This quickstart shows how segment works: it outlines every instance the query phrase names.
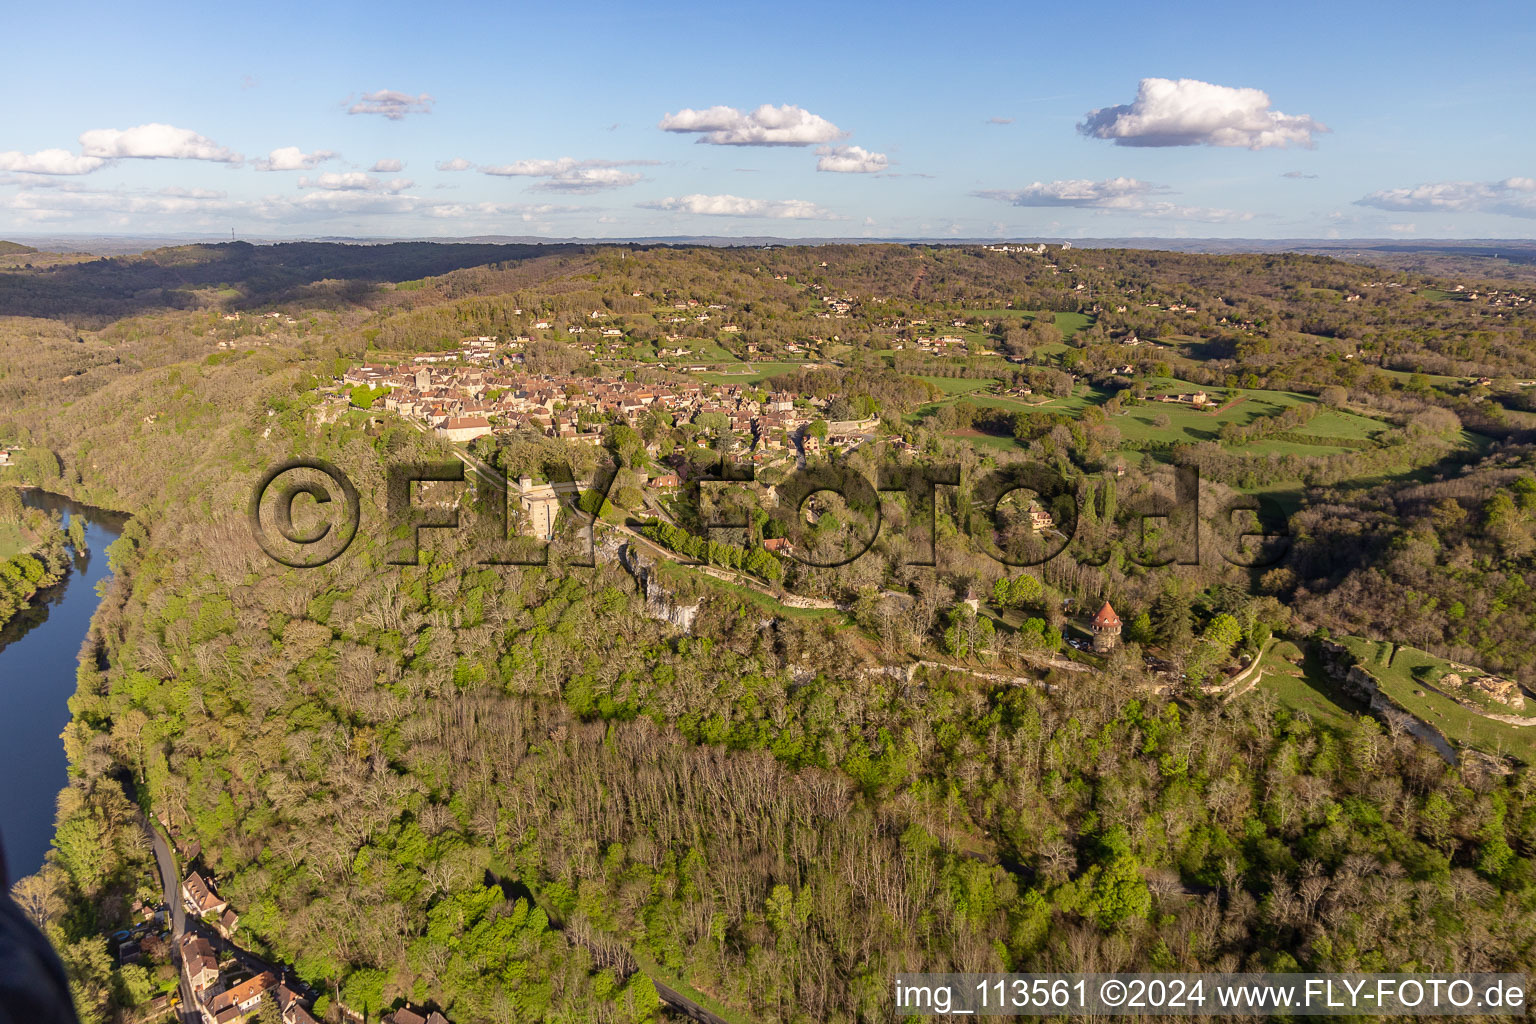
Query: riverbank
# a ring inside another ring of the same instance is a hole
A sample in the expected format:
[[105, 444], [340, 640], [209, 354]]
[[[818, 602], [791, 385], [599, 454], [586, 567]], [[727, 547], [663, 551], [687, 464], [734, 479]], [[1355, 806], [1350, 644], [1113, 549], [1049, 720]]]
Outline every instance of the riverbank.
[[68, 763], [61, 735], [70, 721], [69, 699], [75, 694], [79, 653], [100, 602], [96, 586], [110, 576], [106, 548], [120, 535], [127, 516], [77, 503], [60, 495], [28, 487], [21, 495], [26, 506], [85, 520], [85, 549], [73, 553], [64, 579], [37, 592], [30, 606], [0, 631], [0, 741], [15, 768], [0, 791], [0, 832], [12, 876], [19, 877], [38, 871], [53, 840], [58, 795], [68, 784]]

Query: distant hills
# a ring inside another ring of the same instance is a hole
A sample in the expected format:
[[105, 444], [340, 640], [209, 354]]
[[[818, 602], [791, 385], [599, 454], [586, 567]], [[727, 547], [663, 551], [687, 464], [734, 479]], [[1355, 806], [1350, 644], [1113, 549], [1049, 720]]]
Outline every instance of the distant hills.
[[0, 240], [0, 255], [21, 255], [34, 253], [38, 251], [36, 248], [18, 243], [4, 240]]
[[[1466, 256], [1497, 257], [1517, 263], [1536, 263], [1536, 239], [1430, 239], [1366, 238], [1356, 239], [1288, 238], [1283, 239], [1118, 237], [1090, 238], [1042, 237], [909, 238], [737, 236], [679, 235], [634, 237], [578, 237], [558, 238], [523, 235], [482, 235], [459, 237], [356, 237], [350, 236], [246, 237], [239, 240], [260, 246], [298, 241], [368, 245], [410, 242], [428, 242], [465, 245], [573, 245], [614, 244], [734, 246], [853, 244], [927, 244], [936, 245], [1016, 243], [1070, 244], [1080, 248], [1128, 248], [1216, 254], [1277, 252], [1299, 252], [1339, 256], [1369, 252], [1392, 253], [1446, 253]], [[133, 236], [27, 236], [28, 245], [45, 251], [105, 255], [126, 255], [169, 246], [231, 241], [220, 235]], [[0, 254], [36, 250], [9, 242], [0, 242]]]

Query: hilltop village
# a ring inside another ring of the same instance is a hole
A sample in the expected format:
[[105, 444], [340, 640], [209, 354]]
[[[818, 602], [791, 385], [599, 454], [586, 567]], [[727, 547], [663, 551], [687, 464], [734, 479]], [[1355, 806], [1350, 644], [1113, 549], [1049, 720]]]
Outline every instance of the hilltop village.
[[532, 430], [557, 439], [600, 447], [605, 426], [616, 422], [639, 428], [648, 413], [664, 413], [670, 421], [695, 422], [701, 415], [719, 414], [740, 447], [764, 452], [783, 451], [794, 443], [800, 430], [820, 414], [815, 406], [827, 403], [783, 393], [766, 394], [738, 385], [715, 385], [687, 380], [665, 383], [642, 383], [621, 374], [596, 377], [518, 373], [516, 357], [499, 356], [500, 368], [482, 368], [429, 355], [398, 366], [365, 364], [344, 374], [342, 384], [385, 390], [379, 405], [425, 423], [450, 442], [464, 443], [497, 431]]

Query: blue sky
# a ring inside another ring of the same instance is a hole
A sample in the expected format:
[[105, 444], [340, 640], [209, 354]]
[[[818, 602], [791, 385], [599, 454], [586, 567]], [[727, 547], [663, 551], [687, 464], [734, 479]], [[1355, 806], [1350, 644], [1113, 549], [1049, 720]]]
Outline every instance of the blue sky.
[[671, 235], [888, 236], [1536, 237], [1535, 12], [1519, 5], [1182, 5], [1175, 13], [1144, 4], [1058, 5], [581, 5], [126, 5], [14, 5], [8, 13], [7, 77], [14, 91], [0, 122], [0, 234], [235, 233], [246, 236], [528, 234], [554, 237]]

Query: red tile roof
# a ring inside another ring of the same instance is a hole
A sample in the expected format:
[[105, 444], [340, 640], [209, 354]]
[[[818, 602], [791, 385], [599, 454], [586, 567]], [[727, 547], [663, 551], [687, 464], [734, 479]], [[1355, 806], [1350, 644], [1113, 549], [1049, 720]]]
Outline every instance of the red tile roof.
[[1095, 629], [1118, 627], [1123, 624], [1110, 603], [1107, 600], [1093, 618], [1091, 624]]

